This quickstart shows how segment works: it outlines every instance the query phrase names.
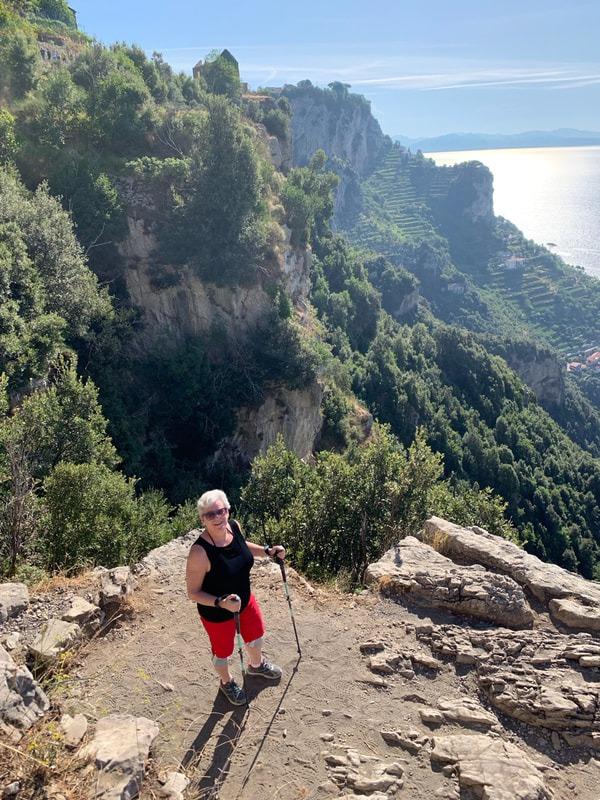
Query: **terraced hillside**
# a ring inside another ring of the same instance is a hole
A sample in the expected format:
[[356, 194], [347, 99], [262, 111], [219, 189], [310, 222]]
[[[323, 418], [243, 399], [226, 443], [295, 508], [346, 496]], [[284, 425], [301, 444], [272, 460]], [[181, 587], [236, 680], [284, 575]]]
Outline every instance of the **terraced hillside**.
[[529, 322], [529, 326], [538, 336], [546, 341], [565, 357], [595, 344], [593, 329], [588, 332], [583, 328], [573, 325], [583, 304], [589, 300], [590, 290], [589, 281], [577, 271], [565, 270], [541, 255], [526, 257], [519, 261], [509, 260], [489, 265], [486, 275], [480, 277], [481, 285], [487, 286], [496, 294], [515, 305], [515, 310]]
[[430, 238], [435, 232], [430, 202], [445, 196], [448, 188], [450, 169], [430, 167], [432, 163], [412, 156], [403, 148], [394, 143], [382, 159], [379, 166], [364, 182], [362, 187], [364, 206], [356, 224], [348, 233], [350, 240], [365, 247], [374, 249], [387, 255], [392, 255], [396, 252], [398, 244]]
[[[452, 316], [447, 319], [480, 330], [485, 327], [491, 332], [532, 336], [552, 346], [565, 358], [588, 347], [600, 345], [600, 282], [565, 264], [548, 250], [529, 241], [510, 223], [491, 214], [486, 222], [476, 218], [477, 190], [470, 198], [467, 165], [439, 167], [431, 160], [393, 144], [383, 153], [374, 171], [361, 182], [362, 208], [355, 224], [345, 231], [352, 243], [384, 255], [417, 275], [422, 281], [422, 293], [442, 315], [447, 307], [448, 281], [455, 282], [459, 273], [469, 282], [468, 306], [458, 293], [453, 299]], [[425, 280], [411, 261], [411, 254], [420, 243], [432, 244], [446, 265], [435, 281]], [[471, 311], [474, 306], [488, 310], [475, 318]]]

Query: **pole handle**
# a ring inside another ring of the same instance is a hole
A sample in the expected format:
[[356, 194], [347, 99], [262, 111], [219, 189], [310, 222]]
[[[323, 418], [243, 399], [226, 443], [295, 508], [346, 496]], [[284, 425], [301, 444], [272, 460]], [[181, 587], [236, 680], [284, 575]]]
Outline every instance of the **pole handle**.
[[277, 563], [280, 568], [282, 576], [283, 582], [287, 582], [285, 569], [284, 560], [279, 557], [280, 556], [275, 555], [273, 560]]

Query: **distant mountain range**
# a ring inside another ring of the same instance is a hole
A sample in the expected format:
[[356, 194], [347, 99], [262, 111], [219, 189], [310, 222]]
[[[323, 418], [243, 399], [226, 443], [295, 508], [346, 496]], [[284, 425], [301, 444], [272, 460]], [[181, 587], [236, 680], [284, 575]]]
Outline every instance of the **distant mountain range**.
[[549, 131], [530, 131], [514, 134], [452, 133], [435, 137], [414, 139], [399, 134], [391, 138], [414, 151], [435, 152], [507, 148], [600, 145], [600, 132], [586, 131], [574, 129], [565, 128]]

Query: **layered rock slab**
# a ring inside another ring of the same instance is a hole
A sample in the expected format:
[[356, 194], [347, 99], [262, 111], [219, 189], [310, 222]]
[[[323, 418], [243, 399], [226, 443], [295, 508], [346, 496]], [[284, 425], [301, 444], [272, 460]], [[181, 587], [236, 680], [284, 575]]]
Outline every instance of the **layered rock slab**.
[[433, 652], [475, 667], [478, 687], [493, 706], [509, 716], [533, 726], [559, 732], [569, 744], [594, 748], [600, 747], [600, 704], [598, 670], [594, 665], [600, 656], [600, 645], [592, 640], [589, 634], [566, 635], [549, 631], [516, 632], [503, 629], [484, 631], [474, 631], [451, 625], [416, 632], [420, 639], [428, 642]]
[[552, 796], [545, 785], [543, 775], [537, 767], [522, 750], [508, 742], [482, 734], [462, 734], [450, 736], [436, 736], [430, 758], [433, 763], [456, 765], [461, 789], [469, 789], [481, 800], [549, 800]]
[[[551, 611], [563, 624], [585, 630], [600, 630], [600, 616], [597, 611], [600, 606], [600, 586], [589, 581], [554, 564], [544, 562], [523, 550], [513, 543], [477, 527], [467, 529], [437, 517], [431, 517], [425, 523], [420, 539], [434, 547], [436, 551], [461, 564], [478, 564], [508, 576], [531, 592], [540, 601], [550, 607]], [[569, 598], [569, 603], [550, 603], [553, 599]]]
[[489, 572], [480, 566], [459, 566], [427, 544], [409, 535], [395, 547], [386, 552], [381, 559], [368, 567], [365, 573], [365, 583], [379, 586], [380, 591], [390, 597], [407, 597], [420, 604], [444, 609], [513, 628], [531, 626], [533, 619], [533, 613], [520, 586], [510, 577]]
[[155, 722], [144, 717], [134, 717], [130, 715], [111, 715], [98, 720], [93, 739], [79, 751], [79, 757], [84, 760], [93, 760], [99, 773], [96, 785], [95, 798], [103, 800], [131, 800], [138, 795], [151, 745], [159, 732], [159, 727]]

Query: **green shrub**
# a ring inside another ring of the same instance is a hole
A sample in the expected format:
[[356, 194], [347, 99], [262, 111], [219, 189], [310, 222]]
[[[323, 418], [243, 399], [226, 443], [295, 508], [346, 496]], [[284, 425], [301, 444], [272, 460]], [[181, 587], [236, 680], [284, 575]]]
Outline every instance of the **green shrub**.
[[211, 97], [207, 102], [208, 114], [198, 117], [200, 128], [191, 156], [188, 175], [181, 185], [177, 186], [171, 206], [166, 210], [163, 223], [159, 231], [163, 258], [168, 263], [190, 263], [203, 279], [222, 284], [243, 284], [255, 280], [257, 266], [264, 258], [268, 228], [267, 219], [262, 201], [264, 191], [260, 161], [250, 134], [244, 125], [239, 110], [224, 97]]
[[151, 550], [167, 542], [173, 537], [174, 533], [170, 518], [171, 508], [161, 491], [151, 490], [144, 493], [137, 499], [126, 544], [126, 563], [134, 563], [140, 560]]
[[16, 99], [21, 98], [35, 86], [37, 80], [40, 57], [36, 41], [33, 37], [21, 30], [9, 30], [4, 31], [0, 40], [0, 92], [7, 92]]
[[42, 557], [48, 569], [78, 569], [86, 565], [99, 564], [110, 567], [123, 563], [127, 560], [127, 546], [136, 516], [136, 507], [134, 493], [135, 482], [101, 464], [95, 463], [75, 464], [63, 462], [56, 467], [44, 482], [45, 496], [48, 517], [39, 539]]
[[15, 120], [12, 114], [5, 109], [0, 109], [0, 167], [4, 166], [12, 160], [17, 150], [17, 142], [15, 132]]
[[270, 540], [280, 539], [289, 549], [294, 564], [309, 575], [321, 578], [346, 573], [353, 585], [360, 581], [365, 567], [403, 536], [416, 531], [427, 515], [429, 494], [442, 472], [441, 459], [428, 449], [420, 432], [408, 450], [403, 449], [388, 430], [376, 426], [366, 446], [353, 446], [344, 456], [324, 451], [318, 455], [314, 466], [304, 464], [279, 441], [263, 455], [254, 460], [250, 480], [242, 495], [252, 524], [263, 526]]
[[290, 134], [290, 116], [282, 110], [277, 108], [278, 109], [272, 109], [266, 112], [263, 117], [263, 122], [269, 134], [276, 136], [278, 139], [285, 140], [289, 138]]

